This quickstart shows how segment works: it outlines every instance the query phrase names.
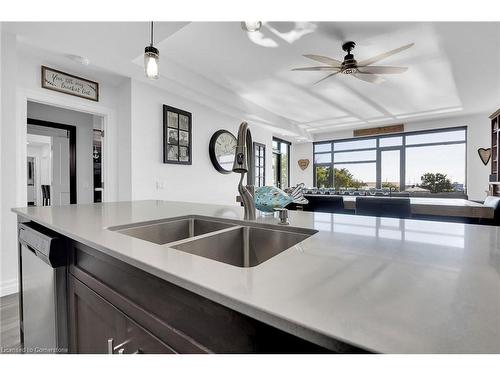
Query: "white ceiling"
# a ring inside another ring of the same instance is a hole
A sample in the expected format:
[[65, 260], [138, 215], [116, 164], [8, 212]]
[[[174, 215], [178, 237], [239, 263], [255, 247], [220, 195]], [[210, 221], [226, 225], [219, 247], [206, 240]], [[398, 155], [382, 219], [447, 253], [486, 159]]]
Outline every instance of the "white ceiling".
[[[79, 66], [117, 85], [122, 77], [132, 77], [196, 99], [228, 113], [244, 113], [248, 120], [271, 128], [277, 133], [311, 139], [317, 133], [417, 120], [436, 116], [469, 114], [494, 110], [499, 106], [500, 90], [500, 23], [437, 23], [301, 22], [266, 22], [259, 33], [244, 33], [237, 22], [164, 22], [156, 24], [156, 45], [160, 50], [162, 78], [155, 82], [145, 80], [142, 69], [142, 51], [148, 40], [148, 23], [42, 23], [5, 23], [2, 30], [17, 34], [20, 47], [42, 54], [50, 52], [54, 59], [64, 60], [67, 53], [88, 57], [92, 64], [87, 67]], [[345, 75], [339, 75], [315, 85], [327, 73], [290, 71], [295, 67], [319, 65], [300, 55], [313, 53], [342, 59], [345, 54], [341, 49], [342, 41], [354, 40], [357, 44], [354, 54], [358, 61], [412, 42], [415, 46], [376, 64], [379, 65], [407, 66], [409, 71], [400, 75], [388, 75], [382, 84], [370, 84]]]

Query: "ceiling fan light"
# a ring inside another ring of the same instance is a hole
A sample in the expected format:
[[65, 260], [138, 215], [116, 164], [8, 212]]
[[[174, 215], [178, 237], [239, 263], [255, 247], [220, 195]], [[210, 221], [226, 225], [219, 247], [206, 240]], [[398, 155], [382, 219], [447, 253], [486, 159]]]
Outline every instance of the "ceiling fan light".
[[357, 69], [355, 68], [346, 68], [341, 71], [342, 73], [347, 75], [356, 73], [357, 71]]
[[242, 23], [241, 21], [241, 27], [244, 31], [251, 32], [255, 32], [260, 30], [262, 26], [262, 22], [261, 21], [257, 21], [247, 22], [243, 21]]
[[159, 53], [158, 49], [152, 46], [148, 46], [145, 48], [144, 59], [144, 63], [145, 73], [148, 79], [159, 79]]

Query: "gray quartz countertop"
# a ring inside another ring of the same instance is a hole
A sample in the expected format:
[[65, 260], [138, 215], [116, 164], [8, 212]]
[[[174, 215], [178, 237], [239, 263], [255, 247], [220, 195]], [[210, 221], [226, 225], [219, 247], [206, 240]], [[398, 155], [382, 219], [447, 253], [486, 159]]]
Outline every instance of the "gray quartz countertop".
[[[31, 207], [13, 209], [16, 213], [173, 283], [274, 326], [332, 349], [340, 349], [339, 341], [377, 352], [390, 353], [500, 353], [500, 232], [498, 227], [321, 213], [290, 212], [290, 226], [319, 230], [313, 236], [257, 266], [250, 268], [236, 267], [110, 231], [107, 227], [192, 214], [239, 220], [244, 216], [242, 207], [166, 201], [137, 201], [53, 207]], [[258, 216], [257, 222], [276, 224], [277, 218]]]

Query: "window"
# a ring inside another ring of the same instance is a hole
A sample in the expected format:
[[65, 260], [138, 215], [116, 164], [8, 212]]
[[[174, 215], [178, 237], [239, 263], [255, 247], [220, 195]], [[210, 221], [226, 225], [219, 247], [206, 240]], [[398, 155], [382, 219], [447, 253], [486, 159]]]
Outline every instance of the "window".
[[406, 145], [430, 144], [431, 143], [465, 142], [466, 134], [465, 130], [459, 131], [454, 131], [432, 132], [427, 132], [411, 135], [406, 136]]
[[254, 142], [255, 167], [255, 186], [258, 187], [265, 186], [265, 145], [260, 143]]
[[346, 164], [340, 163], [334, 163], [334, 176], [333, 180], [334, 186], [337, 190], [343, 188], [354, 188], [358, 189], [363, 188], [376, 188], [376, 162], [371, 162], [367, 163], [363, 162], [357, 163], [358, 162]]
[[[408, 147], [406, 151], [406, 186], [417, 186], [435, 193], [454, 191], [465, 192], [465, 180], [466, 146], [464, 142], [458, 144], [436, 145], [428, 145], [417, 147]], [[443, 175], [447, 177], [440, 177]]]
[[315, 176], [316, 186], [320, 188], [323, 188], [331, 186], [332, 172], [332, 167], [330, 166], [317, 166], [315, 170], [316, 175]]
[[337, 141], [333, 143], [334, 151], [353, 150], [372, 148], [376, 148], [376, 139], [363, 139], [361, 140], [347, 140]]
[[397, 136], [395, 137], [384, 137], [379, 139], [379, 147], [383, 147], [400, 146], [402, 145], [403, 137], [401, 136]]
[[466, 127], [458, 127], [426, 131], [410, 132], [394, 135], [387, 135], [357, 139], [351, 139], [314, 143], [314, 183], [316, 187], [353, 188], [390, 188], [397, 191], [409, 189], [415, 191], [435, 193], [456, 192], [466, 192]]
[[339, 152], [335, 154], [335, 158], [334, 163], [344, 162], [349, 162], [372, 161], [376, 161], [376, 150], [370, 150], [368, 151], [361, 151], [343, 152]]
[[290, 144], [289, 142], [276, 138], [273, 138], [273, 185], [279, 188], [284, 189], [289, 187], [290, 176], [289, 172]]
[[401, 188], [401, 151], [398, 149], [391, 149], [387, 150], [380, 150], [381, 188], [391, 188], [396, 191], [399, 191]]

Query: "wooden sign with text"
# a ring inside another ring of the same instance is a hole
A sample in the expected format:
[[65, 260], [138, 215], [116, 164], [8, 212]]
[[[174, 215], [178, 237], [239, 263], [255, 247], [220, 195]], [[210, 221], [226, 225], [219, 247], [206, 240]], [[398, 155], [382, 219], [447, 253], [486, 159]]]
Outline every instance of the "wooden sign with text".
[[353, 131], [353, 137], [368, 136], [377, 135], [391, 133], [396, 133], [403, 132], [404, 130], [404, 125], [402, 124], [399, 124], [395, 125], [385, 126], [372, 128], [362, 129], [358, 129]]
[[99, 83], [76, 76], [44, 66], [41, 66], [41, 86], [44, 88], [95, 101], [99, 101]]

